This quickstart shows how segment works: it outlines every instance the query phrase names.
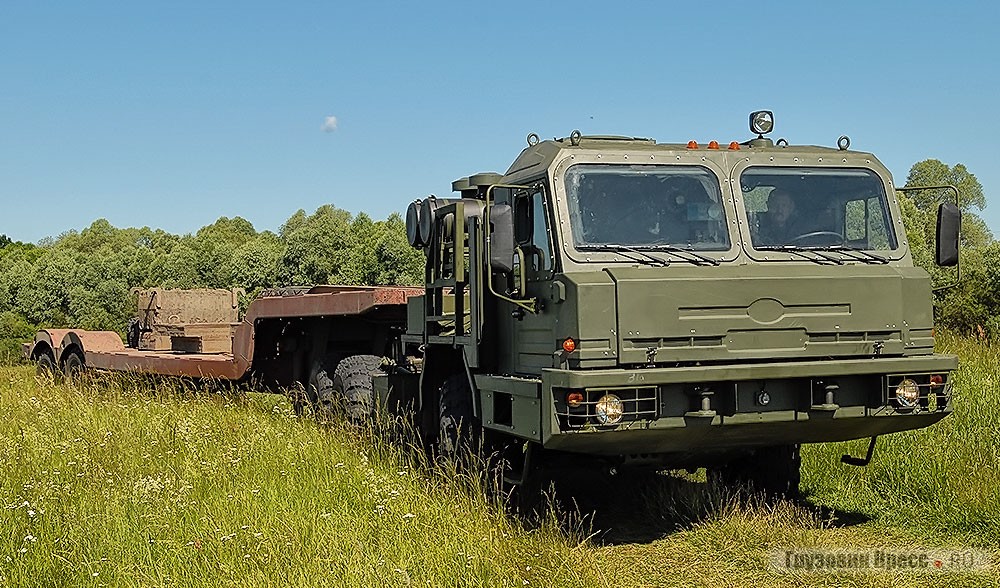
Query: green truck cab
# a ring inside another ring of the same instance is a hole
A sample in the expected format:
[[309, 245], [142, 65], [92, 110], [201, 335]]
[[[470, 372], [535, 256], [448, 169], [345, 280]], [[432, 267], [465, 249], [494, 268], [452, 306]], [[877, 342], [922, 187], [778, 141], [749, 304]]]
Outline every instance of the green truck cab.
[[[425, 294], [409, 298], [406, 342], [423, 350], [418, 399], [427, 424], [446, 443], [477, 432], [516, 441], [523, 458], [512, 476], [524, 478], [531, 458], [588, 457], [615, 466], [711, 467], [780, 491], [795, 491], [800, 444], [870, 438], [885, 434], [933, 425], [951, 412], [951, 373], [958, 358], [934, 353], [931, 281], [926, 271], [913, 265], [891, 174], [872, 154], [850, 150], [846, 136], [833, 149], [770, 141], [771, 112], [751, 114], [751, 141], [667, 144], [648, 139], [572, 134], [568, 138], [540, 141], [535, 134], [505, 174], [477, 173], [452, 184], [459, 197], [416, 200], [407, 211], [407, 238], [427, 255]], [[949, 203], [939, 211], [938, 263], [957, 263], [959, 211]], [[847, 463], [864, 464], [868, 460], [844, 457]]]

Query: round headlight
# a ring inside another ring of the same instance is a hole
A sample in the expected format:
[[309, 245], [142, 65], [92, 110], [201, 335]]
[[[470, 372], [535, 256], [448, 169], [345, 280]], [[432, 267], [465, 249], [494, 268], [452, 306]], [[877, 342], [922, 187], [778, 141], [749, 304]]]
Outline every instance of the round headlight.
[[597, 401], [595, 407], [595, 411], [598, 421], [603, 425], [612, 425], [618, 423], [622, 418], [624, 411], [623, 404], [619, 397], [613, 394], [606, 394]]
[[900, 405], [908, 408], [916, 406], [919, 396], [919, 385], [913, 380], [908, 378], [901, 381], [896, 388], [896, 398]]

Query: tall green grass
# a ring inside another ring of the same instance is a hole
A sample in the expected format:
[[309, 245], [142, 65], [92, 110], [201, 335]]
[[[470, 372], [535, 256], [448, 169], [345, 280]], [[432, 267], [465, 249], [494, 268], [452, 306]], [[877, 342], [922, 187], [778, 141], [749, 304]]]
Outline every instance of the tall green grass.
[[123, 378], [101, 378], [75, 387], [37, 380], [28, 366], [0, 369], [0, 586], [769, 586], [996, 585], [996, 573], [960, 576], [906, 576], [895, 574], [840, 576], [778, 574], [769, 567], [770, 551], [794, 547], [1000, 546], [997, 423], [1000, 412], [999, 351], [973, 341], [944, 338], [943, 348], [962, 355], [962, 368], [956, 376], [955, 414], [929, 429], [882, 438], [874, 461], [866, 470], [839, 464], [841, 453], [863, 451], [863, 442], [804, 448], [803, 488], [810, 495], [807, 503], [762, 504], [705, 484], [703, 475], [671, 474], [607, 477], [594, 472], [590, 490], [602, 499], [597, 515], [551, 516], [531, 526], [507, 515], [501, 500], [480, 477], [445, 465], [431, 468], [417, 453], [353, 429], [323, 426], [296, 416], [283, 398], [260, 394], [205, 392]]
[[1000, 373], [1000, 347], [945, 334], [939, 338], [939, 351], [960, 355], [961, 366], [954, 376], [954, 413], [932, 427], [880, 437], [873, 462], [866, 468], [847, 468], [838, 461], [843, 453], [864, 454], [867, 441], [807, 446], [803, 452], [803, 488], [816, 503], [877, 518], [881, 524], [910, 529], [940, 537], [960, 538], [969, 545], [1000, 546]]
[[0, 585], [332, 585], [336, 586], [443, 585], [519, 586], [558, 576], [590, 585], [591, 574], [569, 536], [556, 532], [528, 531], [504, 516], [503, 509], [485, 494], [465, 491], [446, 477], [407, 467], [404, 455], [366, 442], [352, 431], [322, 428], [295, 415], [283, 400], [256, 394], [240, 396], [147, 389], [124, 380], [101, 380], [77, 388], [34, 381], [27, 369], [0, 369], [0, 401], [6, 411], [0, 428]]

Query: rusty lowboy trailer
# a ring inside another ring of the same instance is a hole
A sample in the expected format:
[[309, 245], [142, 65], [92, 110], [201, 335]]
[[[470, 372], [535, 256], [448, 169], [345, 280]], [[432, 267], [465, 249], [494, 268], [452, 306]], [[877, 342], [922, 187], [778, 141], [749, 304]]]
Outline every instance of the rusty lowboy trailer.
[[[189, 336], [191, 332], [208, 332], [211, 327], [224, 327], [231, 335], [227, 349], [211, 353], [187, 351], [189, 344], [177, 349], [163, 348], [154, 342], [128, 346], [117, 332], [74, 329], [45, 329], [37, 333], [34, 342], [26, 345], [26, 356], [44, 369], [70, 374], [82, 368], [240, 381], [255, 377], [267, 385], [290, 387], [297, 381], [307, 382], [314, 365], [322, 364], [331, 355], [341, 357], [360, 354], [384, 355], [393, 334], [405, 331], [407, 298], [423, 293], [423, 289], [395, 287], [316, 286], [309, 288], [292, 288], [269, 291], [251, 303], [243, 319], [235, 323], [203, 322], [172, 327], [180, 336], [174, 337], [187, 344], [198, 337]], [[140, 293], [140, 316], [150, 298]], [[184, 291], [157, 291], [162, 298], [173, 292], [175, 297]]]

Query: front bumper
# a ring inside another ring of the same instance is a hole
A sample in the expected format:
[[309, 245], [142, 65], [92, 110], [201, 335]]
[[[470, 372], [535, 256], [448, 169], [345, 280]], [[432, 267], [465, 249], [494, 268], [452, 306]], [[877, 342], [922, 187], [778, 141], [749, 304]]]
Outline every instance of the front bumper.
[[[545, 448], [595, 455], [685, 454], [691, 455], [760, 446], [850, 440], [929, 426], [950, 414], [950, 378], [942, 386], [930, 387], [929, 374], [946, 375], [958, 366], [957, 356], [932, 355], [915, 357], [870, 358], [665, 368], [595, 370], [543, 369], [541, 390], [543, 411], [541, 441]], [[637, 400], [623, 422], [613, 426], [600, 426], [591, 419], [575, 417], [564, 402], [567, 390], [585, 390], [588, 399], [608, 392]], [[907, 408], [895, 403], [893, 389], [902, 377], [913, 377], [926, 384], [917, 407]], [[766, 392], [767, 402], [761, 402], [761, 392]]]

